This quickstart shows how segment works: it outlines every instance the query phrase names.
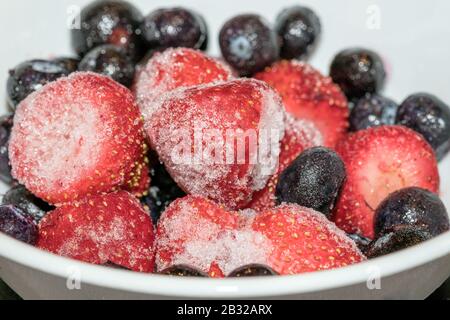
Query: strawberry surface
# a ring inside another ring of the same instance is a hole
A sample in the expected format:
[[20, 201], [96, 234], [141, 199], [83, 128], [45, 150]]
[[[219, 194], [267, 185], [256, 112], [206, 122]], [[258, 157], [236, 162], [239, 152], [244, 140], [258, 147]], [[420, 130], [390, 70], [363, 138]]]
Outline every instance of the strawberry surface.
[[267, 82], [280, 93], [287, 111], [298, 118], [312, 122], [320, 131], [324, 139], [324, 146], [334, 148], [337, 142], [343, 138], [349, 127], [348, 119], [349, 115], [348, 103], [345, 96], [337, 85], [332, 82], [331, 78], [326, 77], [309, 65], [295, 60], [289, 61], [285, 60], [276, 63], [262, 72], [255, 75], [255, 78]]
[[15, 114], [9, 149], [9, 153], [13, 176], [33, 193], [48, 202], [56, 205], [78, 199], [90, 194], [106, 193], [120, 188], [140, 179], [135, 168], [142, 166], [147, 148], [145, 142], [142, 120], [137, 106], [130, 91], [107, 77], [91, 73], [75, 73], [68, 77], [60, 79], [45, 86], [40, 90], [32, 94], [23, 101]]
[[232, 209], [242, 208], [249, 203], [254, 192], [262, 189], [276, 169], [279, 155], [279, 143], [284, 134], [285, 114], [281, 100], [276, 92], [263, 82], [252, 79], [240, 79], [221, 84], [193, 87], [180, 91], [163, 101], [158, 111], [151, 117], [146, 119], [145, 128], [152, 147], [157, 153], [171, 175], [178, 184], [186, 193], [208, 197]]
[[154, 268], [154, 251], [153, 247], [154, 237], [153, 225], [148, 213], [142, 208], [134, 196], [124, 191], [120, 191], [106, 195], [96, 195], [59, 207], [44, 217], [39, 226], [39, 235], [37, 246], [42, 249], [63, 256], [95, 264], [106, 264], [111, 263], [132, 270], [142, 272], [152, 272]]

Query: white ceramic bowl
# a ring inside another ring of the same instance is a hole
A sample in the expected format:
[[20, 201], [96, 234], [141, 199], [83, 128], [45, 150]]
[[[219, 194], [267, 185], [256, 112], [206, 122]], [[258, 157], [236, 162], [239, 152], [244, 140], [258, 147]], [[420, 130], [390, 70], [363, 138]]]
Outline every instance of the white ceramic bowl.
[[[430, 241], [398, 253], [342, 269], [293, 276], [234, 280], [182, 279], [135, 273], [90, 265], [49, 254], [0, 234], [0, 276], [24, 298], [112, 298], [272, 298], [326, 298], [349, 299], [382, 298], [424, 298], [450, 276], [450, 232]], [[445, 101], [450, 102], [450, 62], [450, 43], [446, 40], [450, 31], [450, 20], [446, 18], [450, 8], [450, 2], [443, 0], [415, 1], [361, 0], [328, 1], [324, 0], [305, 0], [301, 2], [314, 8], [321, 17], [323, 24], [323, 37], [311, 63], [325, 73], [336, 51], [351, 46], [364, 46], [372, 48], [382, 54], [388, 67], [389, 79], [384, 93], [400, 101], [412, 92], [427, 91], [438, 95]], [[67, 23], [70, 11], [89, 2], [89, 0], [0, 1], [1, 40], [0, 53], [0, 88], [4, 88], [8, 69], [25, 59], [46, 57], [71, 53]], [[218, 54], [217, 35], [220, 27], [226, 19], [238, 13], [249, 12], [259, 13], [272, 21], [280, 9], [297, 1], [280, 0], [274, 1], [249, 0], [243, 1], [183, 0], [131, 0], [146, 13], [158, 7], [180, 5], [191, 7], [204, 14], [210, 27], [211, 53]], [[441, 186], [443, 202], [450, 208], [450, 156], [440, 164], [442, 182]], [[4, 101], [4, 89], [0, 93], [0, 101]], [[6, 186], [1, 184], [0, 192], [5, 192]], [[1, 113], [7, 112], [2, 104]]]

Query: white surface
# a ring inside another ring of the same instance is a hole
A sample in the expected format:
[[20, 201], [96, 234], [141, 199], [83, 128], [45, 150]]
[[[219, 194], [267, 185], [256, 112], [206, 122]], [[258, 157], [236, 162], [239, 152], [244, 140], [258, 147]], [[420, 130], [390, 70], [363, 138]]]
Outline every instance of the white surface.
[[[440, 283], [450, 275], [450, 234], [448, 233], [427, 243], [399, 253], [354, 266], [337, 270], [286, 277], [263, 279], [236, 280], [178, 279], [113, 270], [81, 263], [54, 256], [0, 235], [0, 276], [25, 298], [150, 298], [179, 297], [275, 297], [300, 298], [423, 298], [433, 291]], [[390, 1], [345, 0], [341, 1], [305, 0], [302, 4], [310, 5], [322, 18], [323, 36], [311, 63], [325, 73], [335, 53], [348, 46], [361, 46], [376, 49], [385, 59], [390, 74], [385, 93], [399, 101], [415, 91], [427, 91], [435, 94], [450, 104], [450, 45], [448, 38], [450, 31], [450, 20], [447, 16], [450, 9], [450, 2], [445, 0], [413, 1], [400, 0]], [[24, 60], [71, 54], [69, 32], [66, 26], [68, 18], [67, 10], [72, 4], [81, 6], [91, 1], [85, 0], [17, 0], [0, 2], [1, 39], [0, 54], [0, 88], [4, 88], [8, 69]], [[204, 14], [210, 28], [211, 54], [218, 54], [217, 33], [224, 21], [235, 14], [247, 12], [260, 13], [272, 22], [282, 7], [299, 2], [286, 0], [270, 1], [253, 0], [239, 1], [192, 0], [188, 1], [160, 0], [133, 0], [146, 14], [157, 7], [179, 5], [191, 7]], [[450, 157], [440, 164], [442, 197], [448, 208], [450, 207]], [[375, 276], [379, 273], [382, 277], [380, 290], [368, 290], [366, 283], [370, 275]], [[66, 284], [69, 275], [76, 277], [80, 275], [82, 281], [81, 290], [68, 290]], [[380, 29], [370, 29], [374, 21], [371, 12], [380, 13]], [[0, 101], [4, 101], [4, 89], [0, 89]], [[1, 184], [0, 193], [7, 189]]]

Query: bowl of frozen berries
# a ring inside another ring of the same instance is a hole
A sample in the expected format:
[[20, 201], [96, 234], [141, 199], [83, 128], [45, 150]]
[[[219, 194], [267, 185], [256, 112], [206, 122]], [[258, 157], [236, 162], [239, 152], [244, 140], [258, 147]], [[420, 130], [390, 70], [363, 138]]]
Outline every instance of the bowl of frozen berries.
[[[450, 30], [450, 23], [440, 15], [450, 9], [448, 2], [431, 6], [416, 0], [408, 9], [384, 0], [369, 6], [355, 0], [347, 9], [327, 1], [261, 3], [257, 1], [214, 3], [204, 0], [177, 3], [111, 0], [32, 3], [22, 0], [0, 7], [7, 30], [0, 31], [12, 48], [2, 49], [1, 76], [0, 161], [1, 196], [0, 215], [0, 277], [24, 298], [378, 298], [425, 298], [450, 276], [450, 227], [448, 210], [450, 203], [450, 112], [448, 44], [438, 40]], [[411, 31], [406, 36], [400, 25], [409, 25]], [[409, 11], [399, 18], [398, 10]]]

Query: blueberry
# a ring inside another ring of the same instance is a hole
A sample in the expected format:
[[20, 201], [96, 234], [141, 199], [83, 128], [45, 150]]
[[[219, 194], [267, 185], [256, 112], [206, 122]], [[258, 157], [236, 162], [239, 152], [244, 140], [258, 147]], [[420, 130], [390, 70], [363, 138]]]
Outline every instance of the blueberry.
[[0, 205], [0, 231], [16, 239], [32, 245], [34, 245], [36, 242], [38, 234], [38, 228], [36, 223], [33, 218], [25, 213], [20, 209], [12, 205]]
[[313, 47], [321, 32], [321, 23], [319, 17], [309, 8], [301, 6], [293, 6], [282, 11], [278, 16], [276, 20], [275, 29], [282, 41], [280, 56], [285, 59], [301, 59], [309, 53]]
[[295, 203], [305, 207], [311, 208], [325, 214], [328, 218], [333, 208], [339, 192], [346, 177], [346, 173], [344, 164], [340, 157], [333, 151], [322, 147], [315, 147], [305, 151], [295, 159], [289, 167], [284, 170], [280, 176], [276, 189], [276, 197], [278, 203]]
[[56, 61], [36, 60], [32, 60], [21, 63], [12, 70], [9, 71], [9, 77], [7, 81], [7, 91], [9, 104], [12, 109], [15, 110], [16, 106], [30, 94], [39, 89], [50, 82], [54, 81], [61, 77], [66, 76], [72, 72], [65, 68], [64, 64]]
[[132, 57], [137, 61], [145, 54], [145, 45], [142, 39], [140, 27], [143, 17], [140, 11], [131, 4], [125, 1], [115, 0], [98, 0], [83, 8], [80, 14], [80, 28], [73, 28], [71, 32], [72, 45], [76, 53], [81, 57], [97, 46], [107, 44], [115, 45], [122, 48]]
[[176, 265], [171, 267], [170, 267], [160, 272], [160, 274], [172, 276], [187, 277], [209, 277], [207, 274], [201, 271], [191, 267], [184, 265]]
[[249, 264], [251, 265], [246, 265], [238, 268], [231, 272], [228, 276], [229, 277], [246, 277], [265, 276], [269, 276], [278, 275], [278, 273], [274, 271], [274, 270], [267, 266], [259, 264]]
[[18, 208], [22, 210], [26, 214], [31, 217], [38, 223], [47, 213], [55, 208], [44, 201], [36, 197], [29, 191], [23, 186], [19, 185], [9, 190], [4, 196], [2, 200], [2, 205], [13, 205]]
[[145, 17], [141, 27], [143, 37], [150, 48], [184, 47], [198, 49], [204, 48], [207, 40], [207, 27], [204, 18], [195, 12], [183, 8], [177, 7], [175, 8], [168, 8], [156, 10]]
[[358, 100], [357, 101], [352, 109], [349, 120], [350, 124], [350, 130], [353, 131], [363, 130], [372, 127], [384, 125], [391, 125], [395, 124], [396, 113], [399, 106], [393, 101], [380, 95], [374, 94], [372, 95], [367, 95]]
[[446, 209], [444, 205], [437, 195], [429, 191], [415, 187], [411, 187], [394, 192], [388, 196], [378, 207], [375, 212], [374, 221], [375, 236], [378, 238], [388, 233], [393, 232], [404, 227], [413, 227], [427, 230], [430, 234], [434, 237], [450, 229], [449, 218]]
[[150, 209], [150, 212], [154, 223], [157, 224], [159, 218], [164, 211], [173, 201], [186, 195], [178, 186], [164, 167], [159, 161], [155, 161], [150, 172], [151, 178], [151, 185], [149, 189], [148, 195], [142, 198], [141, 202]]
[[371, 242], [371, 240], [361, 235], [357, 234], [347, 234], [347, 236], [353, 240], [362, 253], [365, 253], [367, 250]]
[[9, 161], [8, 147], [9, 139], [11, 131], [13, 124], [13, 115], [5, 115], [0, 118], [0, 180], [10, 185], [13, 181], [11, 174], [11, 167]]
[[366, 250], [365, 254], [369, 259], [379, 257], [405, 249], [421, 243], [430, 239], [433, 237], [427, 230], [419, 228], [413, 227], [405, 227], [393, 232], [388, 233], [377, 239], [370, 244]]
[[275, 62], [279, 57], [279, 47], [277, 35], [263, 18], [257, 15], [246, 14], [237, 16], [226, 22], [220, 31], [219, 40], [223, 58], [243, 76], [249, 76], [261, 70]]
[[372, 51], [366, 49], [356, 48], [341, 51], [334, 59], [331, 65], [330, 71], [330, 75], [335, 83], [339, 85], [348, 98], [358, 98], [363, 96], [368, 93], [371, 94], [376, 93], [381, 89], [385, 82], [386, 74], [382, 60], [379, 55]]
[[401, 104], [398, 110], [396, 121], [397, 124], [403, 125], [412, 129], [423, 135], [425, 139], [429, 142], [436, 152], [438, 159], [442, 159], [450, 149], [450, 107], [438, 98], [432, 95], [424, 93], [419, 93], [410, 96]]
[[124, 50], [113, 45], [104, 45], [97, 47], [87, 53], [78, 66], [80, 71], [91, 71], [108, 76], [117, 82], [127, 87], [131, 86], [134, 76], [135, 68], [134, 63]]
[[63, 65], [65, 69], [72, 73], [72, 72], [76, 72], [78, 70], [78, 66], [80, 62], [81, 61], [77, 58], [67, 57], [61, 57], [53, 60], [54, 61]]

